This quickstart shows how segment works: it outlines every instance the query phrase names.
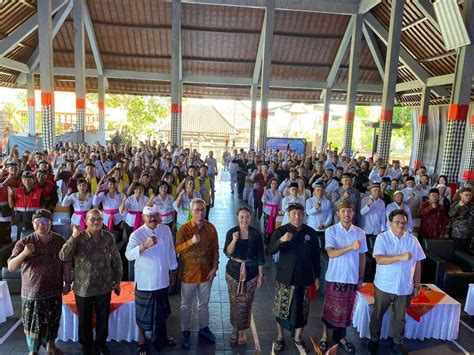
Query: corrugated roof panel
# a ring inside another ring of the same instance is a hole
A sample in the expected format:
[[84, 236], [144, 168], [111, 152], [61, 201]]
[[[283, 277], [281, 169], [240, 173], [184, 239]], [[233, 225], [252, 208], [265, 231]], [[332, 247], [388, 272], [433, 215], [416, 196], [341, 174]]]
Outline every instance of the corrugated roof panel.
[[254, 65], [245, 63], [236, 63], [214, 62], [209, 61], [189, 60], [183, 60], [183, 71], [185, 74], [194, 75], [225, 76], [250, 77], [253, 75]]
[[281, 11], [277, 10], [275, 13], [275, 32], [280, 32], [309, 35], [317, 37], [318, 36], [342, 36], [344, 33], [351, 16], [331, 14], [314, 13], [308, 12], [286, 11]]

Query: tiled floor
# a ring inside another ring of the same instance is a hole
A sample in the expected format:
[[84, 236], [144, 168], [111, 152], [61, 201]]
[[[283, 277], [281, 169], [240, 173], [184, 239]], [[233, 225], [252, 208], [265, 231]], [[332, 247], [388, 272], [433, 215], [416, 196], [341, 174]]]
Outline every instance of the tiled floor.
[[[265, 267], [266, 282], [262, 288], [257, 290], [253, 310], [254, 325], [247, 335], [249, 343], [245, 346], [231, 346], [228, 340], [232, 329], [229, 320], [229, 308], [227, 287], [224, 276], [225, 272], [226, 257], [221, 253], [221, 260], [217, 278], [214, 282], [212, 289], [210, 309], [210, 327], [216, 335], [217, 339], [215, 346], [200, 342], [197, 338], [197, 333], [192, 334], [192, 343], [190, 351], [182, 351], [178, 343], [177, 348], [168, 348], [164, 353], [175, 354], [185, 353], [194, 354], [270, 354], [272, 341], [276, 333], [274, 319], [271, 313], [272, 308], [274, 272], [272, 262], [268, 261]], [[474, 354], [474, 330], [470, 330], [465, 326], [460, 324], [459, 335], [457, 342], [464, 351], [454, 343], [432, 339], [423, 341], [408, 340], [405, 345], [411, 354]], [[236, 195], [231, 195], [227, 183], [217, 183], [216, 207], [212, 209], [210, 219], [215, 225], [219, 233], [220, 245], [223, 246], [227, 230], [236, 224], [235, 214], [237, 210], [243, 203]], [[27, 349], [25, 339], [22, 332], [21, 324], [8, 336], [4, 336], [19, 319], [20, 311], [20, 300], [18, 296], [12, 296], [16, 315], [8, 319], [6, 323], [0, 324], [0, 354], [27, 354]], [[304, 332], [304, 337], [309, 345], [312, 338], [317, 342], [321, 332], [321, 324], [320, 319], [322, 302], [320, 298], [312, 302], [309, 322]], [[170, 296], [173, 314], [169, 318], [167, 323], [169, 334], [179, 340], [180, 331], [179, 312], [179, 296]], [[113, 342], [109, 344], [112, 354], [136, 354], [136, 343], [119, 342]], [[348, 333], [348, 337], [355, 345], [359, 354], [366, 354], [366, 340], [361, 340], [355, 330], [351, 328]], [[59, 347], [67, 354], [80, 354], [80, 344], [71, 342], [59, 342]], [[282, 354], [296, 354], [296, 350], [291, 343], [290, 335], [287, 335], [287, 350]], [[390, 354], [390, 342], [384, 341], [381, 346], [378, 354]], [[474, 328], [474, 324], [464, 312], [462, 316], [463, 321]], [[345, 354], [340, 349], [337, 354]], [[198, 328], [196, 321], [193, 329]]]

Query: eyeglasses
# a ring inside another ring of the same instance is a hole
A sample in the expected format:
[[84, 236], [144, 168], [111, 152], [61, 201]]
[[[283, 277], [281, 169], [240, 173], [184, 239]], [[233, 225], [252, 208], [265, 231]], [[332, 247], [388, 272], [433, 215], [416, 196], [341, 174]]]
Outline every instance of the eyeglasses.
[[48, 225], [52, 222], [50, 220], [46, 219], [35, 219], [34, 224], [38, 226], [43, 225]]

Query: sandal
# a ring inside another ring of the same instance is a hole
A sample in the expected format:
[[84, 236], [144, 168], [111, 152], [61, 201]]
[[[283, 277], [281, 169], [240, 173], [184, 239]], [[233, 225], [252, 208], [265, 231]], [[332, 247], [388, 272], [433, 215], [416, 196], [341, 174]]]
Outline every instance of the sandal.
[[147, 355], [148, 353], [148, 346], [144, 344], [142, 345], [138, 345], [137, 350], [137, 355]]
[[299, 354], [306, 354], [310, 352], [310, 349], [309, 349], [304, 341], [304, 340], [300, 339], [302, 340], [298, 341], [294, 340], [294, 344], [298, 350]]
[[283, 339], [278, 339], [278, 338], [273, 341], [273, 345], [272, 345], [274, 353], [275, 352], [279, 352], [283, 351], [283, 350], [285, 346], [285, 340]]
[[347, 341], [346, 343], [341, 343], [343, 342], [339, 341], [339, 345], [342, 349], [348, 353], [354, 353], [356, 352], [356, 348], [355, 347], [352, 343]]
[[325, 353], [329, 347], [329, 343], [325, 340], [321, 340], [323, 339], [319, 340], [318, 345], [320, 349], [323, 353]]
[[247, 336], [245, 332], [243, 336], [244, 337], [239, 336], [238, 341], [238, 345], [246, 345], [247, 343]]
[[229, 339], [229, 342], [232, 344], [237, 344], [238, 338], [238, 333], [237, 331], [233, 331]]

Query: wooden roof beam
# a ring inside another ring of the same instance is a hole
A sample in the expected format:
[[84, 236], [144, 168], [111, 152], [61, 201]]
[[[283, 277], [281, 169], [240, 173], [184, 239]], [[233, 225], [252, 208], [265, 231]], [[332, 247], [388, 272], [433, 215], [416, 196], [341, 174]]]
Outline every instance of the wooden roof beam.
[[[4, 39], [0, 40], [0, 57], [3, 57], [16, 47], [18, 44], [32, 33], [38, 28], [38, 18], [36, 13], [23, 23], [18, 27]], [[56, 13], [59, 10], [69, 1], [67, 0], [52, 0], [52, 14]]]
[[[431, 76], [406, 49], [400, 44], [400, 59], [413, 73], [422, 84], [426, 84], [427, 79]], [[388, 41], [388, 32], [382, 24], [370, 13], [365, 14], [365, 22], [382, 41], [387, 45]], [[445, 89], [441, 87], [433, 88], [433, 92], [439, 96], [444, 97], [449, 96], [449, 92]]]

